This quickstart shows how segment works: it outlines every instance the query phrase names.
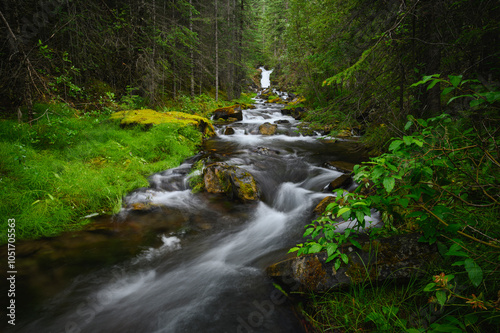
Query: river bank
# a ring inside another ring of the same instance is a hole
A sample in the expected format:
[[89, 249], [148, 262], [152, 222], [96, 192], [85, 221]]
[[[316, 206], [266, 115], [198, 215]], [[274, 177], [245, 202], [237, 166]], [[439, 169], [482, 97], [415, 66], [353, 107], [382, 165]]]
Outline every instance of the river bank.
[[[44, 117], [31, 124], [22, 124], [9, 120], [0, 120], [0, 169], [2, 189], [0, 196], [0, 216], [17, 220], [16, 229], [17, 240], [30, 239], [57, 235], [61, 232], [79, 229], [90, 221], [88, 218], [96, 215], [116, 213], [120, 210], [123, 196], [133, 190], [148, 185], [147, 177], [156, 172], [177, 166], [186, 158], [196, 153], [203, 140], [202, 134], [191, 125], [172, 122], [159, 125], [147, 131], [140, 127], [121, 128], [119, 122], [110, 120], [108, 115], [79, 115], [75, 110], [63, 105], [47, 105]], [[6, 234], [2, 233], [1, 243], [7, 243]], [[2, 230], [6, 230], [6, 219], [1, 221]]]

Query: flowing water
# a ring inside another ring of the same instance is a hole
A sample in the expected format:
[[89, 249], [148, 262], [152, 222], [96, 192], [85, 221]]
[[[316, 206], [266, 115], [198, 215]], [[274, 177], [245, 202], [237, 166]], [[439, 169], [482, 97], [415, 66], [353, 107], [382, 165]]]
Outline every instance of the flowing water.
[[[256, 100], [257, 109], [244, 111], [244, 120], [219, 127], [219, 135], [207, 141], [205, 149], [215, 159], [243, 168], [254, 176], [262, 192], [261, 201], [252, 204], [234, 203], [221, 196], [204, 193], [193, 194], [188, 186], [188, 174], [192, 165], [201, 155], [187, 161], [179, 167], [151, 176], [151, 188], [137, 190], [125, 199], [125, 208], [116, 217], [96, 221], [92, 229], [57, 240], [36, 241], [32, 251], [26, 250], [26, 258], [18, 258], [21, 271], [30, 272], [18, 282], [19, 295], [17, 300], [19, 317], [14, 332], [303, 332], [300, 320], [289, 303], [274, 287], [265, 273], [265, 266], [287, 257], [287, 249], [300, 242], [304, 226], [311, 221], [313, 208], [326, 195], [325, 186], [342, 173], [322, 166], [324, 162], [339, 160], [356, 163], [361, 159], [351, 150], [355, 144], [349, 142], [320, 140], [318, 136], [302, 136], [297, 133], [297, 121], [280, 113], [282, 106]], [[265, 122], [279, 122], [278, 133], [272, 136], [258, 135], [258, 126]], [[222, 135], [228, 125], [236, 131], [234, 135]], [[155, 207], [141, 212], [132, 207]]]
[[266, 70], [265, 67], [260, 67], [260, 68], [262, 71], [261, 84], [261, 88], [265, 89], [266, 88], [270, 87], [271, 83], [270, 80], [270, 76], [273, 71], [274, 70]]

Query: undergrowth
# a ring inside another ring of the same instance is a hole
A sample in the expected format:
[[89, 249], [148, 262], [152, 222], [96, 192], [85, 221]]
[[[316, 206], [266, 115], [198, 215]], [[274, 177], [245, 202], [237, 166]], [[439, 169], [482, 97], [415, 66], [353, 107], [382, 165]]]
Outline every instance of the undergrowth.
[[[177, 166], [183, 160], [194, 153], [201, 142], [202, 136], [196, 129], [190, 126], [183, 127], [173, 124], [161, 124], [148, 130], [138, 127], [123, 129], [115, 122], [109, 120], [107, 115], [91, 114], [79, 117], [71, 108], [50, 105], [46, 105], [44, 115], [31, 124], [26, 123], [20, 124], [12, 120], [0, 120], [0, 212], [2, 230], [6, 230], [7, 219], [16, 219], [16, 235], [18, 239], [36, 238], [55, 235], [63, 231], [78, 229], [89, 221], [83, 217], [93, 214], [113, 213], [120, 209], [122, 197], [131, 190], [148, 185], [147, 177], [153, 173]], [[1, 244], [6, 242], [6, 234], [2, 233]]]
[[[441, 94], [451, 103], [458, 98], [468, 97], [469, 107], [456, 115], [444, 114], [428, 119], [415, 119], [410, 115], [401, 136], [390, 140], [387, 152], [354, 167], [353, 179], [361, 185], [351, 193], [337, 189], [335, 201], [329, 204], [321, 217], [305, 227], [306, 241], [289, 250], [300, 255], [326, 251], [329, 261], [333, 261], [335, 270], [348, 263], [348, 257], [340, 251], [340, 245], [347, 242], [359, 247], [354, 236], [369, 225], [372, 211], [379, 211], [384, 227], [366, 230], [372, 238], [412, 232], [421, 233], [421, 242], [436, 243], [442, 258], [426, 271], [421, 283], [410, 287], [416, 300], [424, 298], [435, 314], [427, 320], [414, 320], [406, 313], [413, 303], [399, 303], [399, 297], [395, 297], [387, 304], [385, 294], [366, 300], [370, 305], [357, 310], [338, 310], [322, 320], [339, 322], [338, 316], [355, 323], [354, 328], [347, 325], [339, 328], [340, 332], [361, 330], [365, 331], [444, 332], [497, 332], [500, 327], [500, 222], [498, 218], [500, 210], [499, 149], [500, 145], [498, 107], [500, 92], [483, 90], [469, 85], [474, 80], [463, 80], [461, 76], [442, 78], [438, 74], [425, 77], [413, 86], [428, 84], [428, 90], [440, 82], [445, 88]], [[340, 234], [336, 232], [338, 222], [352, 221], [354, 226]], [[337, 294], [327, 297], [327, 307], [339, 297], [346, 303], [350, 295]], [[368, 293], [378, 295], [379, 288]], [[363, 317], [361, 325], [354, 320]], [[365, 290], [362, 285], [353, 290]]]

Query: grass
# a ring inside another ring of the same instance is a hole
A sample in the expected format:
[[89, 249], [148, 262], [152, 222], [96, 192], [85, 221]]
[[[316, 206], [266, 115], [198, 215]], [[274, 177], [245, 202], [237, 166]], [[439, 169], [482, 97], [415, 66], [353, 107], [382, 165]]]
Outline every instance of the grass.
[[392, 285], [386, 284], [379, 286], [374, 286], [369, 283], [362, 283], [344, 291], [334, 291], [321, 295], [312, 293], [303, 311], [316, 332], [404, 332], [410, 324], [422, 319], [420, 313], [427, 313], [426, 298], [421, 295], [421, 291], [416, 284], [417, 279], [412, 279], [407, 285]]
[[[19, 124], [12, 120], [0, 120], [0, 214], [3, 218], [0, 222], [1, 230], [7, 230], [7, 219], [16, 219], [16, 238], [21, 239], [36, 238], [55, 235], [61, 232], [80, 228], [89, 221], [83, 217], [92, 214], [109, 214], [120, 210], [122, 197], [131, 190], [148, 185], [147, 177], [153, 173], [177, 166], [187, 157], [195, 153], [202, 139], [202, 135], [194, 127], [168, 123], [155, 126], [147, 131], [140, 127], [121, 129], [118, 123], [103, 115], [79, 116], [70, 108], [50, 105], [45, 108], [47, 112], [31, 126], [25, 123]], [[2, 233], [1, 243], [6, 243], [6, 233]]]
[[[431, 263], [424, 273], [405, 281], [395, 282], [388, 281], [379, 283], [366, 281], [342, 290], [331, 291], [323, 294], [308, 293], [299, 295], [306, 298], [302, 306], [302, 311], [310, 326], [309, 332], [407, 332], [411, 333], [424, 332], [434, 333], [439, 332], [496, 332], [500, 326], [499, 301], [496, 295], [500, 288], [496, 263], [492, 262], [489, 268], [484, 264], [485, 281], [481, 286], [473, 287], [468, 281], [467, 272], [453, 265], [454, 259], [444, 258], [439, 262]], [[453, 293], [447, 292], [446, 303], [442, 306], [436, 302], [435, 293], [426, 289], [427, 285], [435, 280], [441, 272], [453, 273], [454, 278], [443, 290], [449, 288]], [[489, 309], [476, 308], [470, 301], [472, 293], [478, 296]]]

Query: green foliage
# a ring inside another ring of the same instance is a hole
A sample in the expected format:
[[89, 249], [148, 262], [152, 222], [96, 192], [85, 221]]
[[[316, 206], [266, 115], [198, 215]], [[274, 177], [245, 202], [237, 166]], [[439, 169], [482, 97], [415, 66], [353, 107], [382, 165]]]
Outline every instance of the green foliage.
[[[193, 154], [201, 140], [201, 134], [191, 126], [164, 124], [152, 127], [148, 132], [139, 127], [124, 130], [115, 122], [108, 121], [108, 117], [88, 114], [84, 117], [78, 118], [65, 107], [66, 114], [55, 114], [60, 108], [48, 108], [46, 114], [35, 123], [31, 125], [4, 120], [0, 121], [0, 182], [2, 189], [0, 196], [0, 215], [16, 219], [17, 236], [21, 239], [51, 236], [63, 231], [79, 228], [87, 222], [83, 217], [95, 213], [113, 213], [120, 209], [122, 197], [131, 190], [148, 185], [147, 177], [153, 173], [176, 166], [184, 159]], [[6, 243], [5, 236], [0, 243]]]
[[[481, 82], [477, 80], [464, 80], [462, 75], [455, 76], [451, 75], [448, 75], [448, 79], [442, 79], [440, 74], [432, 74], [434, 75], [424, 76], [422, 80], [411, 85], [411, 87], [416, 87], [420, 85], [428, 84], [426, 89], [429, 90], [433, 88], [436, 84], [440, 83], [445, 87], [441, 93], [444, 97], [449, 98], [447, 104], [451, 103], [457, 99], [466, 97], [471, 99], [469, 103], [470, 108], [475, 109], [483, 104], [490, 105], [500, 101], [500, 91], [496, 90], [485, 90], [481, 85], [477, 85]], [[468, 87], [471, 83], [476, 85], [473, 90]], [[449, 97], [451, 93], [459, 94], [453, 97]]]
[[[458, 307], [465, 316], [472, 310], [483, 311], [478, 316], [482, 324], [494, 322], [498, 305], [496, 301], [498, 286], [498, 260], [500, 253], [499, 229], [500, 164], [498, 160], [498, 119], [490, 117], [474, 126], [466, 119], [452, 119], [447, 113], [430, 119], [415, 119], [409, 115], [405, 129], [408, 133], [390, 141], [388, 152], [354, 168], [354, 179], [361, 185], [352, 193], [337, 192], [336, 201], [328, 205], [322, 217], [306, 227], [305, 237], [310, 239], [291, 250], [303, 254], [327, 250], [330, 260], [337, 260], [336, 267], [340, 267], [339, 253], [335, 252], [341, 244], [353, 241], [356, 234], [348, 228], [343, 237], [334, 235], [340, 218], [344, 221], [350, 221], [356, 231], [366, 227], [365, 222], [373, 209], [381, 214], [384, 227], [371, 230], [372, 237], [385, 233], [419, 231], [422, 235], [421, 241], [432, 243], [438, 242], [443, 256], [452, 260], [445, 268], [455, 274], [434, 276], [434, 282], [427, 285], [423, 291], [433, 293], [430, 302], [443, 307]], [[457, 317], [451, 316], [451, 312], [430, 326], [430, 332], [463, 330], [468, 324]], [[366, 317], [382, 331], [388, 326], [390, 314], [382, 311]], [[446, 284], [454, 278], [460, 281], [460, 285]], [[451, 77], [450, 82], [459, 86], [461, 80]], [[471, 93], [472, 97], [480, 98], [478, 94]], [[488, 110], [483, 110], [483, 115], [488, 115]], [[411, 128], [415, 129], [413, 133], [408, 132]], [[436, 79], [432, 77], [425, 82]], [[494, 108], [493, 99], [490, 104]]]
[[303, 313], [314, 328], [314, 332], [330, 332], [334, 331], [345, 332], [405, 332], [412, 329], [413, 323], [425, 320], [425, 312], [418, 300], [420, 293], [418, 279], [412, 279], [407, 285], [395, 285], [385, 284], [376, 286], [366, 282], [353, 286], [348, 290], [328, 292], [320, 295], [311, 295], [311, 299], [305, 304]]
[[192, 189], [193, 193], [197, 193], [201, 191], [205, 188], [204, 178], [203, 177], [203, 170], [205, 166], [203, 160], [200, 160], [195, 163], [194, 164], [192, 168], [188, 178], [189, 184]]

